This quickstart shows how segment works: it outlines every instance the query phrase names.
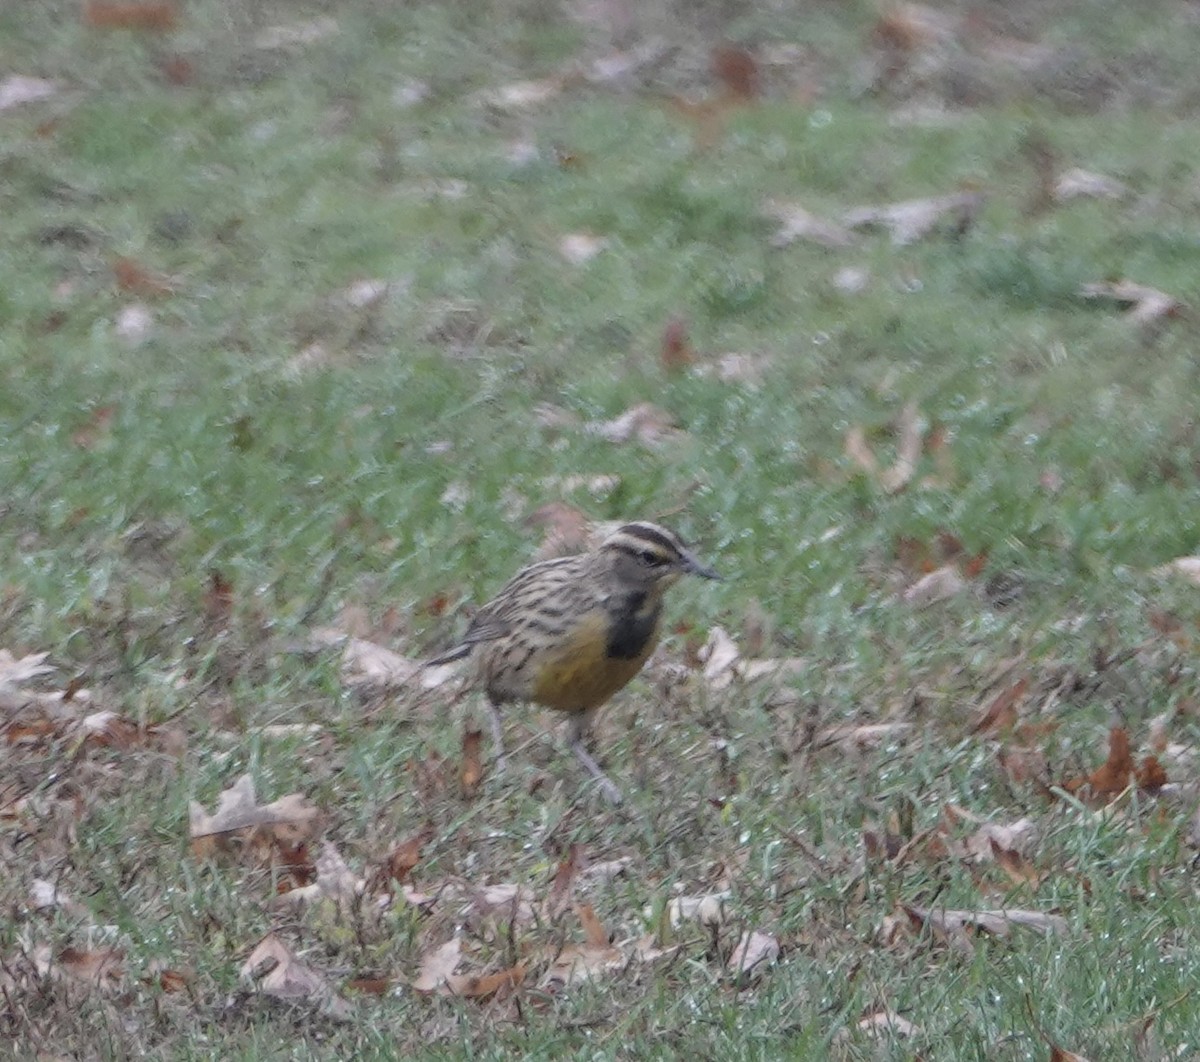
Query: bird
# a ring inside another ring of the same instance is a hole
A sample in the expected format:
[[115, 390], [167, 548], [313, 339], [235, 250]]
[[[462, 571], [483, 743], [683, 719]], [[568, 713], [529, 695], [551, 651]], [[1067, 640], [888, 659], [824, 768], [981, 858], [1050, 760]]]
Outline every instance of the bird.
[[647, 520], [622, 524], [589, 552], [542, 561], [521, 569], [475, 615], [459, 643], [427, 662], [433, 667], [472, 657], [476, 681], [485, 689], [498, 772], [505, 769], [501, 706], [513, 702], [533, 703], [568, 714], [568, 746], [614, 805], [622, 802], [622, 794], [588, 751], [585, 742], [600, 707], [637, 675], [659, 642], [664, 593], [684, 575], [720, 580], [716, 571], [700, 562], [673, 531]]

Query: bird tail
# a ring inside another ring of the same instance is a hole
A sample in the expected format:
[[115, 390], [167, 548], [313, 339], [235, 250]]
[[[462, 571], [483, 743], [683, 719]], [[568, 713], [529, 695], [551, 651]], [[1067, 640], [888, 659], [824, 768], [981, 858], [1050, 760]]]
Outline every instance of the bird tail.
[[469, 655], [474, 647], [473, 643], [462, 643], [439, 655], [424, 662], [426, 667], [439, 666], [455, 662], [464, 658]]

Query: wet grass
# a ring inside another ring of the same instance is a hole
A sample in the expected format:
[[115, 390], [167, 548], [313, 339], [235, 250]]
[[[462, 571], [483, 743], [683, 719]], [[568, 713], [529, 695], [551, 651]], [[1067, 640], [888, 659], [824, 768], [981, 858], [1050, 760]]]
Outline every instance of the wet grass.
[[[1195, 177], [1200, 161], [1168, 19], [1080, 46], [1110, 57], [1119, 92], [1090, 107], [1064, 103], [1069, 71], [1040, 95], [1003, 92], [932, 126], [896, 123], [899, 99], [864, 92], [858, 69], [872, 12], [819, 12], [799, 35], [823, 89], [816, 103], [793, 104], [782, 91], [737, 114], [707, 150], [661, 96], [707, 82], [703, 42], [680, 27], [677, 51], [631, 86], [573, 85], [524, 114], [484, 105], [473, 94], [603, 54], [595, 29], [539, 13], [338, 4], [336, 34], [290, 50], [254, 47], [254, 31], [323, 9], [241, 10], [207, 0], [166, 40], [84, 31], [66, 5], [44, 4], [1, 36], [0, 59], [62, 84], [54, 100], [0, 114], [0, 317], [0, 647], [49, 654], [63, 682], [78, 675], [103, 708], [186, 732], [187, 754], [21, 741], [2, 752], [17, 794], [39, 799], [3, 821], [7, 1018], [20, 1051], [173, 1057], [604, 1056], [1033, 1058], [1049, 1052], [1040, 1032], [1092, 1057], [1128, 1056], [1146, 1020], [1165, 1052], [1197, 1042], [1187, 758], [1169, 768], [1185, 794], [1102, 815], [1013, 779], [969, 721], [1017, 673], [1056, 730], [1039, 741], [1052, 782], [1095, 768], [1114, 719], [1145, 741], [1151, 717], [1173, 712], [1172, 741], [1191, 748], [1196, 681], [1187, 639], [1157, 636], [1153, 609], [1189, 632], [1198, 615], [1192, 589], [1151, 578], [1149, 569], [1197, 549], [1194, 322], [1185, 317], [1147, 330], [1076, 294], [1081, 283], [1125, 276], [1200, 304]], [[310, 627], [359, 609], [396, 650], [416, 656], [448, 644], [467, 602], [484, 600], [537, 546], [526, 515], [561, 499], [600, 519], [647, 515], [671, 521], [728, 580], [678, 590], [664, 662], [615, 701], [599, 727], [598, 748], [631, 805], [605, 808], [537, 713], [511, 715], [512, 772], [464, 798], [455, 767], [472, 701], [412, 692], [366, 702], [342, 686], [335, 660], [292, 652]], [[617, 939], [645, 933], [672, 895], [732, 888], [731, 920], [718, 934], [682, 929], [680, 958], [554, 992], [538, 979], [557, 940], [579, 936], [570, 916], [510, 941], [492, 925], [466, 924], [480, 970], [525, 953], [534, 971], [514, 1002], [356, 996], [349, 1023], [273, 1002], [240, 986], [237, 969], [271, 927], [337, 984], [367, 974], [407, 976], [458, 925], [456, 910], [351, 918], [277, 909], [264, 873], [187, 857], [187, 802], [206, 805], [245, 770], [266, 800], [299, 790], [329, 814], [326, 833], [358, 868], [429, 823], [434, 830], [415, 883], [523, 883], [542, 896], [571, 843], [595, 860], [630, 856], [629, 873], [587, 894]], [[951, 191], [966, 180], [988, 192], [973, 226], [901, 248], [874, 234], [850, 250], [772, 246], [766, 198], [796, 199], [818, 213]], [[936, 831], [946, 803], [998, 821], [1035, 817], [1041, 884], [1014, 887], [994, 868], [948, 858], [863, 859], [863, 830]], [[670, 671], [717, 624], [741, 638], [760, 612], [770, 621], [762, 656], [806, 658], [782, 689], [715, 690]], [[969, 954], [923, 931], [886, 939], [885, 921], [902, 903], [953, 908], [1016, 906], [1064, 915], [1066, 934], [976, 938]], [[943, 435], [951, 470], [927, 452], [908, 491], [888, 495], [843, 457], [846, 430], [861, 425], [886, 462], [905, 402]], [[940, 530], [986, 560], [967, 592], [927, 610], [903, 601], [905, 542], [933, 545]], [[67, 980], [28, 978], [18, 957], [40, 944], [81, 949], [114, 938], [125, 949], [130, 978], [115, 998]], [[540, 403], [599, 421], [646, 400], [669, 410], [686, 435], [654, 448], [542, 425]], [[1124, 180], [1129, 198], [1031, 209], [1039, 185], [1026, 147], [1036, 135], [1059, 160]], [[680, 315], [704, 364], [731, 350], [762, 359], [758, 385], [662, 369], [661, 333]], [[749, 927], [778, 935], [783, 960], [748, 986], [727, 975], [721, 960]], [[909, 724], [904, 736], [866, 745], [813, 741], [826, 727], [883, 721]], [[915, 1040], [873, 1040], [855, 1026], [880, 1007], [919, 1025]], [[123, 255], [169, 282], [170, 293], [120, 291], [111, 267]], [[35, 877], [58, 882], [80, 910], [34, 914], [26, 892]], [[585, 230], [609, 241], [588, 264], [566, 264], [558, 240]], [[131, 302], [149, 309], [152, 331], [133, 342], [116, 325]], [[155, 987], [154, 962], [192, 971], [187, 993]], [[347, 286], [366, 278], [389, 285], [369, 306], [349, 304]], [[793, 39], [748, 18], [728, 31], [760, 43]], [[272, 723], [319, 723], [318, 737], [264, 738]], [[564, 476], [617, 475], [602, 494], [563, 487]], [[845, 295], [833, 278], [846, 265], [867, 271], [866, 290]], [[192, 64], [184, 85], [165, 82], [160, 63], [178, 53]], [[212, 599], [213, 572], [231, 588], [231, 611]], [[1052, 42], [1070, 20], [1036, 27]]]

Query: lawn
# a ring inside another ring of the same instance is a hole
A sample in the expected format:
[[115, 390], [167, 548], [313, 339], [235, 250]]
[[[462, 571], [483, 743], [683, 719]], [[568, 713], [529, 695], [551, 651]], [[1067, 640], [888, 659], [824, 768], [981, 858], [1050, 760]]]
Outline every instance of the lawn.
[[[1200, 307], [1200, 151], [1196, 13], [1187, 2], [944, 5], [563, 2], [37, 2], [0, 6], [0, 1036], [27, 1058], [663, 1057], [897, 1059], [1184, 1058], [1200, 1050], [1200, 917], [1196, 913], [1199, 561], [1200, 479], [1196, 308]], [[637, 517], [670, 524], [725, 578], [674, 589], [663, 647], [599, 720], [593, 748], [629, 800], [612, 809], [564, 748], [558, 719], [531, 708], [507, 713], [508, 772], [494, 772], [481, 702], [456, 674], [419, 670], [520, 565], [582, 543], [595, 524]], [[232, 827], [226, 813], [249, 777], [257, 802]]]

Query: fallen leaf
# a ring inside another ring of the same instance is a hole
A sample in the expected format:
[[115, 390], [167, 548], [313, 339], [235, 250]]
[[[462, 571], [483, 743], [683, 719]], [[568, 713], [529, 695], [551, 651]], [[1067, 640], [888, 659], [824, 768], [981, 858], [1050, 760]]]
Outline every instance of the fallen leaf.
[[142, 303], [131, 303], [119, 308], [114, 324], [114, 334], [129, 346], [136, 346], [146, 342], [152, 335], [154, 327], [153, 314], [149, 307]]
[[252, 951], [240, 970], [240, 977], [246, 982], [257, 985], [260, 991], [274, 998], [290, 1002], [311, 1002], [319, 1004], [323, 1012], [340, 1019], [349, 1016], [349, 1008], [345, 1001], [336, 995], [324, 975], [295, 956], [274, 932], [267, 934]]
[[881, 206], [857, 208], [846, 213], [841, 220], [848, 229], [883, 228], [891, 234], [893, 245], [904, 246], [915, 242], [932, 233], [944, 219], [950, 222], [956, 235], [961, 235], [973, 224], [985, 201], [984, 195], [979, 191], [971, 190], [943, 196], [912, 200]]
[[464, 729], [462, 744], [462, 760], [460, 772], [460, 781], [465, 797], [472, 798], [476, 794], [483, 775], [481, 755], [482, 743], [482, 731], [475, 728]]
[[316, 19], [285, 25], [278, 25], [265, 28], [259, 31], [253, 39], [254, 47], [264, 50], [285, 49], [303, 47], [336, 34], [340, 30], [337, 21], [331, 17], [321, 17]]
[[420, 832], [400, 843], [389, 852], [386, 861], [387, 871], [390, 877], [398, 883], [405, 882], [419, 862], [424, 848], [434, 837], [434, 828], [428, 824]]
[[323, 813], [299, 793], [290, 794], [266, 805], [258, 806], [253, 779], [246, 773], [220, 794], [215, 812], [211, 816], [195, 801], [190, 804], [190, 833], [193, 852], [198, 855], [206, 855], [225, 846], [232, 840], [246, 840], [254, 833], [294, 847], [313, 839], [319, 834], [323, 821]]
[[903, 591], [902, 599], [905, 603], [918, 607], [925, 607], [954, 597], [966, 590], [969, 585], [960, 573], [957, 564], [947, 564], [923, 576]]
[[608, 238], [584, 232], [566, 234], [560, 238], [558, 248], [560, 255], [570, 264], [576, 266], [582, 266], [595, 257], [608, 246], [609, 242]]
[[571, 905], [575, 880], [586, 858], [581, 845], [574, 842], [569, 845], [567, 853], [557, 868], [545, 906], [547, 919], [556, 920]]
[[232, 582], [219, 570], [214, 569], [209, 572], [208, 586], [203, 596], [203, 610], [207, 620], [220, 628], [226, 627], [231, 619], [234, 605], [234, 588]]
[[1029, 676], [1024, 676], [1000, 692], [969, 726], [970, 733], [992, 734], [1010, 730], [1017, 724], [1019, 716], [1018, 708], [1029, 686]]
[[68, 947], [61, 950], [56, 957], [56, 965], [72, 977], [98, 988], [111, 991], [119, 987], [125, 976], [124, 951], [118, 948], [82, 949]]
[[567, 985], [587, 980], [613, 970], [623, 968], [628, 960], [623, 952], [609, 943], [607, 933], [589, 904], [578, 904], [575, 909], [585, 932], [586, 943], [582, 945], [569, 944], [562, 948], [552, 963], [546, 975], [548, 981]]
[[77, 916], [87, 915], [87, 910], [60, 890], [55, 884], [45, 879], [35, 878], [30, 885], [29, 894], [29, 907], [36, 912], [60, 909]]
[[102, 440], [108, 437], [113, 422], [118, 409], [116, 405], [110, 404], [94, 408], [89, 415], [85, 424], [75, 430], [71, 435], [72, 444], [82, 449], [91, 450], [96, 448]]
[[569, 75], [556, 75], [541, 79], [516, 82], [478, 93], [474, 98], [476, 103], [501, 111], [510, 112], [525, 110], [545, 103], [557, 96], [569, 83], [577, 78]]
[[144, 297], [160, 297], [174, 294], [174, 289], [165, 279], [147, 269], [134, 259], [126, 256], [122, 256], [112, 260], [111, 267], [119, 289], [124, 292]]
[[351, 979], [345, 983], [344, 988], [348, 990], [362, 993], [366, 995], [381, 996], [388, 995], [395, 983], [394, 978], [380, 977], [362, 977]]
[[636, 405], [610, 421], [591, 422], [584, 425], [585, 430], [610, 442], [619, 444], [637, 440], [644, 445], [654, 447], [681, 437], [683, 433], [677, 428], [674, 416], [660, 407], [645, 401]]
[[353, 687], [392, 689], [413, 685], [425, 690], [434, 689], [454, 679], [461, 671], [457, 664], [429, 666], [423, 661], [405, 657], [366, 639], [351, 637], [343, 630], [335, 627], [327, 627], [312, 631], [307, 647], [315, 651], [333, 648], [341, 649], [341, 669], [343, 681]]
[[861, 426], [855, 425], [847, 430], [844, 441], [844, 453], [858, 469], [872, 478], [876, 478], [879, 473], [879, 464], [867, 440], [865, 432]]
[[1181, 576], [1195, 585], [1200, 586], [1200, 556], [1182, 556], [1154, 569], [1151, 574], [1161, 577], [1176, 576]]
[[321, 894], [341, 906], [346, 906], [354, 902], [364, 889], [364, 880], [354, 874], [331, 841], [325, 840], [316, 859], [317, 887]]
[[695, 921], [706, 926], [719, 926], [725, 923], [728, 917], [726, 906], [732, 895], [730, 891], [725, 891], [699, 896], [681, 896], [672, 898], [667, 906], [668, 921], [672, 928], [677, 928], [686, 921]]
[[23, 104], [43, 100], [55, 95], [59, 90], [58, 82], [48, 79], [19, 75], [11, 75], [0, 82], [0, 112]]
[[886, 1009], [875, 1011], [859, 1020], [856, 1025], [857, 1029], [877, 1038], [888, 1033], [903, 1038], [919, 1035], [922, 1030], [916, 1025], [895, 1012]]
[[564, 502], [552, 502], [538, 508], [525, 519], [524, 524], [529, 527], [540, 527], [544, 529], [544, 537], [534, 554], [534, 560], [538, 561], [580, 553], [587, 549], [592, 536], [593, 522], [583, 511]]
[[777, 937], [758, 931], [746, 931], [742, 935], [731, 953], [727, 962], [727, 968], [733, 975], [741, 977], [761, 973], [764, 967], [774, 964], [782, 953]]
[[507, 969], [484, 975], [466, 975], [452, 974], [446, 980], [445, 988], [448, 994], [461, 997], [482, 1000], [495, 996], [505, 996], [523, 982], [526, 971], [525, 963], [519, 963]]
[[43, 663], [49, 654], [46, 652], [29, 654], [21, 658], [15, 658], [9, 651], [0, 649], [0, 690], [16, 692], [19, 687], [36, 677], [54, 672], [54, 668]]
[[713, 47], [710, 57], [710, 63], [713, 73], [722, 83], [726, 91], [737, 100], [748, 102], [759, 97], [761, 93], [761, 81], [757, 62], [752, 54], [744, 47], [728, 44]]
[[696, 355], [690, 343], [686, 321], [680, 317], [670, 319], [664, 329], [660, 349], [660, 360], [663, 367], [668, 373], [680, 371], [695, 363]]
[[1082, 297], [1092, 299], [1108, 299], [1130, 306], [1125, 318], [1141, 325], [1156, 323], [1164, 319], [1182, 316], [1186, 309], [1179, 300], [1159, 290], [1127, 280], [1084, 284], [1080, 290]]
[[872, 724], [845, 724], [824, 728], [813, 737], [817, 747], [839, 743], [847, 743], [864, 750], [876, 747], [885, 741], [911, 732], [914, 726], [910, 721]]
[[832, 279], [832, 286], [843, 295], [854, 295], [865, 291], [870, 282], [871, 276], [869, 270], [861, 267], [845, 266], [836, 271]]
[[879, 477], [880, 484], [888, 494], [898, 493], [910, 482], [921, 455], [923, 439], [921, 428], [919, 411], [915, 403], [909, 402], [902, 408], [898, 424], [897, 456], [893, 465], [882, 472]]
[[147, 2], [112, 0], [84, 0], [83, 15], [84, 23], [92, 28], [113, 29], [127, 29], [165, 32], [174, 29], [178, 21], [178, 7], [172, 0], [151, 0]]
[[1128, 187], [1116, 179], [1082, 169], [1076, 168], [1067, 171], [1060, 175], [1054, 185], [1054, 198], [1061, 202], [1077, 198], [1120, 199], [1125, 198], [1129, 193]]
[[1114, 726], [1109, 731], [1108, 755], [1106, 761], [1088, 776], [1077, 778], [1065, 783], [1063, 788], [1072, 793], [1077, 792], [1086, 786], [1094, 796], [1113, 795], [1124, 791], [1135, 777], [1135, 765], [1133, 760], [1128, 732], [1124, 727]]
[[443, 988], [448, 980], [454, 973], [461, 959], [461, 938], [455, 936], [423, 956], [417, 976], [411, 983], [411, 987], [418, 992], [427, 993], [435, 992]]
[[771, 239], [771, 247], [783, 248], [798, 240], [807, 241], [829, 249], [844, 249], [856, 244], [857, 240], [851, 231], [838, 223], [815, 215], [799, 204], [775, 200], [769, 200], [766, 205], [766, 213], [781, 225]]
[[966, 841], [966, 851], [981, 861], [989, 861], [998, 858], [997, 852], [1012, 852], [1022, 855], [1026, 854], [1036, 843], [1040, 835], [1038, 824], [1030, 818], [1022, 818], [1007, 824], [991, 822], [984, 823]]
[[911, 905], [903, 905], [904, 910], [916, 921], [940, 932], [948, 934], [967, 929], [979, 930], [1000, 938], [1007, 937], [1013, 927], [1033, 929], [1048, 935], [1057, 935], [1066, 933], [1069, 927], [1067, 920], [1061, 916], [1033, 910], [1011, 908], [974, 911], [924, 908]]

